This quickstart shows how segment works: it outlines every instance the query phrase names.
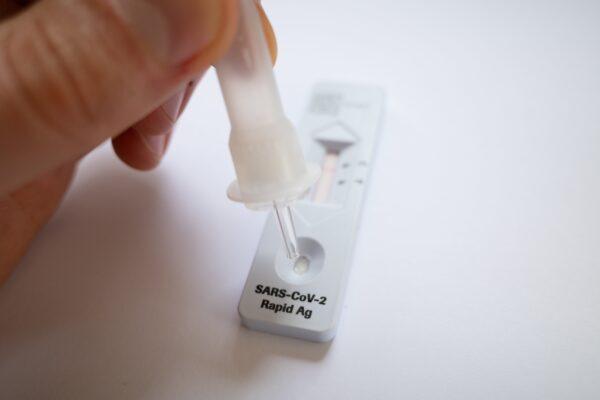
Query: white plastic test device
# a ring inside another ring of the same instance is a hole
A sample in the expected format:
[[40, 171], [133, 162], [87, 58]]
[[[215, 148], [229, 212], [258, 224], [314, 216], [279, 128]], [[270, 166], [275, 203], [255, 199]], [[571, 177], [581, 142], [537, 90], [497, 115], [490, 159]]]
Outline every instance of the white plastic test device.
[[[253, 0], [240, 0], [240, 23], [233, 46], [216, 67], [231, 123], [230, 148], [238, 180], [228, 188], [228, 195], [232, 200], [244, 203], [250, 208], [274, 207], [274, 212], [267, 221], [239, 303], [239, 311], [243, 324], [252, 329], [314, 341], [329, 341], [335, 336], [352, 259], [353, 248], [383, 108], [383, 93], [377, 88], [324, 83], [316, 86], [298, 134], [283, 112], [259, 16]], [[302, 154], [302, 143], [307, 151], [307, 160]]]
[[298, 130], [306, 151], [307, 160], [321, 164], [323, 173], [310, 192], [296, 202], [292, 211], [298, 238], [299, 253], [307, 262], [290, 262], [282, 248], [276, 216], [271, 215], [266, 224], [239, 303], [239, 311], [243, 324], [252, 329], [315, 341], [328, 341], [334, 337], [343, 305], [344, 295], [351, 266], [356, 235], [359, 228], [360, 216], [371, 168], [383, 110], [383, 93], [379, 88], [331, 83], [323, 83], [315, 86], [307, 109]]

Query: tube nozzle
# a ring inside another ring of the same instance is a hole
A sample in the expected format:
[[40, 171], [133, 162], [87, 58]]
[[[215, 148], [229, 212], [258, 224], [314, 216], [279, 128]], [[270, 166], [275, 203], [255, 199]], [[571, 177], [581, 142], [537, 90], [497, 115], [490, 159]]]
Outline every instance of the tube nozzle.
[[292, 260], [297, 260], [300, 256], [298, 251], [298, 247], [296, 233], [292, 215], [289, 205], [274, 202], [273, 205], [280, 229], [288, 258]]

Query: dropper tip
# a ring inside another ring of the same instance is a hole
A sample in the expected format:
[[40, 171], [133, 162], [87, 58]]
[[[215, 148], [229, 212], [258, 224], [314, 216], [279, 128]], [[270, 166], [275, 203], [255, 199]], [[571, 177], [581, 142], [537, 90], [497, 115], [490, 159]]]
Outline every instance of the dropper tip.
[[282, 237], [288, 258], [292, 260], [297, 260], [300, 256], [298, 248], [296, 233], [290, 206], [287, 204], [281, 204], [273, 201], [274, 210], [282, 236]]

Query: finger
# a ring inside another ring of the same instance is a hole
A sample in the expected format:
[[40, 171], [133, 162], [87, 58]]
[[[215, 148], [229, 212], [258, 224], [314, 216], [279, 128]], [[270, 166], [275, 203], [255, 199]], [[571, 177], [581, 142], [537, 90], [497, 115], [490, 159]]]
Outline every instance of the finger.
[[[147, 170], [157, 167], [166, 150], [165, 142], [157, 138], [143, 138], [147, 136], [162, 134], [169, 134], [168, 141], [177, 119], [184, 111], [201, 77], [199, 77], [188, 84], [185, 90], [175, 96], [154, 112], [121, 135], [113, 140], [112, 144], [118, 157], [128, 165], [136, 169]], [[257, 6], [262, 21], [264, 34], [268, 44], [273, 63], [275, 63], [277, 55], [277, 46], [275, 34], [267, 16], [261, 5], [257, 2]], [[181, 103], [177, 103], [181, 97]], [[177, 113], [174, 112], [177, 107]]]
[[1, 19], [12, 16], [22, 9], [21, 5], [15, 1], [11, 0], [0, 0], [0, 19]]
[[56, 0], [40, 2], [0, 25], [0, 150], [0, 193], [5, 193], [38, 175], [94, 147], [109, 137], [123, 131], [170, 97], [185, 82], [205, 69], [225, 51], [234, 33], [232, 21], [237, 17], [234, 0], [148, 0], [142, 1], [116, 0]]
[[19, 260], [24, 254], [33, 238], [54, 212], [60, 201], [72, 178], [76, 163], [71, 162], [37, 179], [10, 195], [0, 196], [0, 285], [7, 279]]
[[276, 36], [275, 35], [274, 30], [260, 2], [256, 4], [262, 21], [263, 31], [265, 35], [270, 52], [273, 64], [275, 64], [277, 57], [278, 52]]
[[144, 171], [155, 168], [160, 162], [165, 152], [170, 137], [170, 133], [163, 135], [143, 135], [131, 127], [125, 132], [112, 140], [112, 144], [115, 152], [120, 159], [128, 165], [133, 168]]
[[165, 134], [172, 130], [179, 114], [185, 93], [185, 89], [181, 89], [167, 101], [153, 111], [147, 116], [133, 125], [132, 128], [142, 135], [147, 136], [160, 135]]

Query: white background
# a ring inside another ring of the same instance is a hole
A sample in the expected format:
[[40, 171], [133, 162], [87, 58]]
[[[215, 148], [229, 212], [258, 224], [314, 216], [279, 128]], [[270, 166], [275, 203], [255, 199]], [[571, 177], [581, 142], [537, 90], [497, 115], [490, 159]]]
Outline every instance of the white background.
[[127, 170], [106, 146], [86, 160], [62, 208], [34, 244], [15, 276], [0, 291], [0, 399], [19, 399], [600, 399], [600, 3], [596, 1], [467, 1], [399, 1], [273, 0], [265, 3], [279, 36], [280, 50], [277, 72], [286, 108], [293, 121], [301, 116], [312, 83], [322, 79], [374, 83], [386, 88], [388, 99], [385, 129], [372, 177], [339, 334], [331, 344], [316, 344], [249, 331], [241, 327], [235, 308], [266, 216], [227, 201], [225, 191], [234, 174], [226, 147], [228, 124], [213, 72], [208, 74], [185, 115], [163, 165], [155, 172], [143, 174]]

